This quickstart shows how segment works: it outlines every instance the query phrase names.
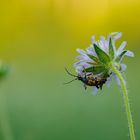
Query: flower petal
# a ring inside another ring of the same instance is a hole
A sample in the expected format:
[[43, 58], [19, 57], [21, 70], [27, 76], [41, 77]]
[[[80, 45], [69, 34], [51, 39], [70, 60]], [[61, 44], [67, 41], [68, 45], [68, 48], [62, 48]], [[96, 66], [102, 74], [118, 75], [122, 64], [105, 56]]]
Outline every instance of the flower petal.
[[86, 49], [87, 53], [92, 55], [97, 56], [94, 49], [93, 44], [92, 44]]
[[117, 51], [117, 55], [121, 54], [121, 52], [122, 52], [126, 45], [126, 41], [123, 41], [121, 45], [120, 46]]
[[97, 95], [98, 89], [96, 86], [93, 86], [92, 89], [92, 93], [94, 96]]
[[120, 33], [116, 33], [116, 36], [114, 36], [114, 40], [116, 40], [122, 36], [122, 32], [118, 32]]
[[76, 73], [79, 73], [77, 74], [82, 76], [83, 75], [83, 71], [82, 67], [78, 67], [75, 69]]
[[120, 79], [115, 75], [114, 74], [114, 78], [118, 85], [120, 86]]
[[133, 52], [128, 50], [125, 54], [127, 56], [134, 57], [134, 53]]
[[121, 71], [125, 71], [127, 67], [125, 64], [120, 64], [121, 68]]
[[101, 49], [105, 52], [107, 53], [108, 52], [108, 48], [106, 47], [102, 41], [98, 41], [98, 44]]
[[78, 48], [77, 47], [76, 51], [81, 54], [84, 55], [87, 53], [83, 50]]
[[112, 75], [108, 78], [107, 79], [106, 83], [107, 87], [110, 87], [112, 80], [113, 76]]
[[105, 42], [105, 40], [106, 40], [104, 36], [100, 36], [100, 40], [103, 42]]
[[80, 55], [76, 57], [76, 60], [81, 61], [83, 60], [83, 55]]
[[[83, 61], [78, 61], [80, 62], [76, 62], [74, 65], [75, 69], [76, 68], [80, 66], [81, 68], [81, 66], [85, 68], [91, 67], [91, 65]], [[82, 67], [82, 69], [83, 69], [83, 68]]]
[[75, 58], [79, 61], [84, 61], [93, 62], [92, 59], [89, 58], [88, 55], [81, 55]]
[[95, 42], [95, 36], [91, 36], [91, 41], [93, 45]]
[[110, 36], [118, 34], [120, 32], [112, 32], [108, 35], [112, 35]]
[[109, 34], [109, 39], [112, 35], [112, 39], [115, 40], [116, 40], [122, 36], [122, 33], [120, 32], [113, 32]]

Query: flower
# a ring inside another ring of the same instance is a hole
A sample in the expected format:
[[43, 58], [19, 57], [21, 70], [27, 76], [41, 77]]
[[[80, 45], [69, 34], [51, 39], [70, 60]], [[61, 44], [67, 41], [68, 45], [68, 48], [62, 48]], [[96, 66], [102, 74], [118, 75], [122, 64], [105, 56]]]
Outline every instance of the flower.
[[[115, 66], [120, 72], [122, 72], [126, 70], [126, 65], [122, 63], [122, 60], [124, 56], [134, 57], [134, 53], [128, 50], [124, 50], [124, 49], [126, 45], [126, 41], [123, 41], [119, 47], [118, 50], [115, 45], [115, 41], [122, 36], [122, 33], [120, 32], [113, 32], [109, 34], [107, 38], [106, 38], [103, 36], [100, 37], [100, 40], [96, 41], [94, 36], [91, 37], [91, 41], [92, 43], [89, 47], [84, 50], [78, 48], [77, 51], [80, 54], [77, 58], [76, 56], [76, 61], [74, 64], [75, 69], [78, 75], [79, 75], [83, 76], [85, 72], [87, 73], [91, 73], [96, 77], [100, 76], [98, 75], [102, 75], [106, 76], [107, 79], [106, 84], [109, 86], [113, 78], [115, 78], [119, 85], [120, 82], [115, 73], [112, 71], [111, 66]], [[94, 94], [96, 94], [98, 90], [96, 86], [93, 86], [93, 90]], [[105, 75], [109, 75], [109, 77], [107, 76]]]

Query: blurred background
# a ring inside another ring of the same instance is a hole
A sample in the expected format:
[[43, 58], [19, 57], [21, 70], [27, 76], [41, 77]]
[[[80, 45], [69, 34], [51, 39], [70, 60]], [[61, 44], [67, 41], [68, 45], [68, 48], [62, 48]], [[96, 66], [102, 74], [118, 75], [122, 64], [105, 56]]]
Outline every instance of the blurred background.
[[126, 76], [133, 118], [136, 131], [136, 138], [140, 139], [140, 133], [137, 132], [140, 130], [140, 111], [139, 113], [140, 97], [139, 85], [140, 77], [140, 65], [139, 61], [140, 57], [139, 53], [140, 49], [140, 1], [138, 0], [53, 0], [0, 0], [0, 59], [10, 66], [10, 73], [7, 78], [0, 83], [0, 139], [3, 140], [129, 140], [129, 134], [125, 111], [123, 103], [122, 94], [115, 81], [110, 88], [104, 87], [97, 96], [92, 96], [90, 87], [86, 92], [80, 82], [76, 81], [68, 85], [63, 86], [63, 82], [69, 81], [72, 77], [66, 74], [64, 67], [66, 67], [73, 73], [75, 73], [73, 66], [74, 60], [77, 55], [76, 48], [85, 48], [89, 46], [90, 42], [90, 36], [95, 35], [98, 40], [100, 35], [108, 36], [108, 33], [116, 31], [123, 32], [123, 37], [117, 41], [118, 47], [123, 40], [127, 40], [127, 48], [135, 52], [135, 58], [125, 58], [124, 62], [128, 65], [125, 75]]

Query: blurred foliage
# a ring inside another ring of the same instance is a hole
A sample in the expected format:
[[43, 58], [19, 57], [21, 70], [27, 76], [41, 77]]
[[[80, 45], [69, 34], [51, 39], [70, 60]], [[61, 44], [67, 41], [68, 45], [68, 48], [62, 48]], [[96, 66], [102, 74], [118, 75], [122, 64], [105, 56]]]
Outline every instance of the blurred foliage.
[[8, 74], [8, 70], [9, 70], [8, 66], [4, 65], [1, 61], [0, 64], [0, 80], [1, 80]]

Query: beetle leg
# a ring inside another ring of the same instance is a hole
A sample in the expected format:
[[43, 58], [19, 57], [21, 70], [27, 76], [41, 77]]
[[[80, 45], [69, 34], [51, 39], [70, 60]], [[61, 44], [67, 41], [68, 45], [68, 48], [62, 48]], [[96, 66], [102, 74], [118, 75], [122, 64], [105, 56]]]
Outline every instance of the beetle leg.
[[86, 84], [85, 83], [84, 85], [85, 91], [87, 88]]
[[87, 77], [84, 65], [83, 67], [85, 76], [85, 80], [87, 78], [86, 75]]
[[99, 88], [102, 90], [103, 83], [99, 85], [101, 86]]
[[97, 85], [96, 86], [99, 90], [99, 85]]

